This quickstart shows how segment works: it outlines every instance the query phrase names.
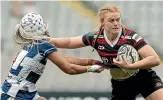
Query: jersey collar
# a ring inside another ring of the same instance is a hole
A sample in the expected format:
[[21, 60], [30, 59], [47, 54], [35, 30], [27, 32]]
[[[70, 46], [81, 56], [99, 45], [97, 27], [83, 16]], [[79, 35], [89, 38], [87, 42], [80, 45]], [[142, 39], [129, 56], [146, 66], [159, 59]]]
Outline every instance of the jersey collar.
[[118, 35], [114, 41], [112, 42], [111, 43], [107, 36], [106, 30], [104, 28], [104, 37], [108, 44], [112, 47], [114, 47], [118, 41], [122, 33], [122, 28], [120, 31]]

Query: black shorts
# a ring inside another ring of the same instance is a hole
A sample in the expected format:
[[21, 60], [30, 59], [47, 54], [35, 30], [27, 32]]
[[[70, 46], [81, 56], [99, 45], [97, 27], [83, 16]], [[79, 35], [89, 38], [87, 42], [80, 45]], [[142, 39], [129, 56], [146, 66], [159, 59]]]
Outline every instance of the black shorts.
[[161, 88], [163, 88], [163, 84], [159, 76], [157, 75], [156, 75], [155, 71], [154, 71], [151, 69], [147, 69], [143, 70], [140, 70], [136, 75], [124, 80], [119, 80], [111, 79], [112, 86], [113, 90], [112, 91], [112, 95], [111, 100], [135, 100], [135, 99], [138, 94], [140, 94], [145, 98], [147, 97], [152, 93], [157, 90]]

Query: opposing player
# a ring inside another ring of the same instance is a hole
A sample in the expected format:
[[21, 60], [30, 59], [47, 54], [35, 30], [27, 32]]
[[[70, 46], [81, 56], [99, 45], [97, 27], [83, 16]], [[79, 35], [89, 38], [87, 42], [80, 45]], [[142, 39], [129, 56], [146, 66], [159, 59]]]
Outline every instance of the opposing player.
[[[113, 90], [112, 91], [112, 95], [111, 100], [135, 100], [135, 97], [140, 93], [147, 100], [163, 100], [163, 84], [160, 78], [159, 77], [151, 68], [156, 66], [160, 64], [160, 59], [157, 54], [151, 46], [147, 44], [141, 36], [134, 31], [123, 27], [121, 21], [121, 14], [119, 8], [113, 5], [114, 6], [106, 6], [101, 9], [100, 8], [99, 15], [101, 25], [98, 31], [93, 32], [89, 32], [81, 37], [59, 38], [53, 38], [49, 40], [58, 47], [61, 48], [78, 48], [87, 46], [91, 46], [95, 49], [96, 49], [101, 58], [106, 65], [110, 65], [107, 67], [110, 68], [110, 72], [112, 77], [111, 81]], [[141, 57], [141, 60], [135, 63], [131, 64], [128, 63], [125, 59], [121, 61], [116, 60], [118, 49], [124, 44], [128, 44], [133, 46], [138, 52]], [[141, 69], [132, 74], [128, 73], [126, 73], [120, 68], [133, 69]]]
[[[94, 61], [91, 59], [83, 59], [72, 57], [65, 58], [63, 55], [58, 52], [56, 47], [47, 41], [47, 39], [48, 35], [46, 31], [46, 27], [41, 16], [39, 14], [35, 13], [29, 13], [23, 17], [20, 22], [21, 23], [16, 26], [16, 30], [14, 34], [14, 40], [16, 44], [22, 47], [22, 49], [16, 58], [12, 66], [8, 76], [4, 82], [1, 88], [1, 100], [46, 100], [44, 97], [40, 97], [37, 92], [35, 85], [38, 80], [43, 73], [47, 60], [48, 59], [52, 61], [55, 64], [63, 71], [66, 73], [71, 74], [79, 74], [87, 72], [100, 72], [104, 69], [100, 66], [96, 65], [92, 65], [90, 64]], [[91, 65], [89, 66], [84, 66], [86, 65]]]

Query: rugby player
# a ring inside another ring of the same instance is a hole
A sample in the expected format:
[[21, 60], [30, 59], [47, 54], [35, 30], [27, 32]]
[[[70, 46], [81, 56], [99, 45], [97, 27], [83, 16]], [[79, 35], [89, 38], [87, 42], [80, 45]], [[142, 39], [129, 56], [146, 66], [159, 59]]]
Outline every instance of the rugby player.
[[[2, 85], [0, 93], [1, 93], [1, 100], [47, 100], [43, 97], [39, 96], [35, 85], [38, 80], [43, 73], [48, 58], [50, 60], [60, 68], [65, 73], [74, 75], [75, 74], [81, 74], [87, 72], [100, 72], [104, 69], [101, 66], [97, 65], [92, 65], [92, 64], [94, 60], [90, 59], [82, 59], [74, 57], [65, 57], [60, 53], [58, 52], [56, 47], [52, 44], [47, 41], [48, 33], [47, 35], [46, 29], [47, 31], [46, 26], [43, 21], [43, 19], [39, 14], [35, 13], [28, 13], [21, 19], [20, 24], [16, 25], [16, 27], [14, 35], [14, 41], [17, 45], [21, 47], [21, 50], [13, 63], [10, 72], [9, 70], [9, 74]], [[88, 65], [90, 66], [85, 66]]]
[[[102, 60], [104, 64], [108, 65], [108, 68], [110, 68], [110, 73], [112, 77], [111, 81], [113, 90], [112, 91], [112, 95], [111, 100], [135, 100], [135, 98], [139, 93], [147, 100], [163, 100], [163, 84], [161, 80], [157, 74], [151, 68], [156, 66], [160, 64], [160, 58], [151, 46], [145, 42], [145, 41], [138, 33], [133, 30], [129, 29], [127, 29], [122, 25], [121, 20], [121, 14], [120, 9], [113, 5], [107, 5], [100, 9], [99, 14], [99, 18], [101, 26], [100, 27], [98, 31], [93, 32], [89, 32], [83, 36], [63, 38], [50, 38], [49, 41], [53, 43], [56, 47], [61, 48], [78, 48], [88, 46], [92, 46], [98, 53]], [[118, 49], [124, 44], [128, 44], [133, 46], [138, 52], [141, 58], [141, 60], [132, 64], [129, 64], [125, 59], [119, 62], [116, 58]], [[139, 70], [132, 74], [131, 73], [127, 73], [122, 70], [122, 68], [129, 69], [139, 69]]]

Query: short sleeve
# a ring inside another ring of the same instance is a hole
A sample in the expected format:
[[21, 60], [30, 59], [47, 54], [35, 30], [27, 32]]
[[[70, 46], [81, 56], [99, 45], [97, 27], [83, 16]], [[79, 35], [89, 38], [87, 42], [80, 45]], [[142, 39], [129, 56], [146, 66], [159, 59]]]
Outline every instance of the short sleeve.
[[57, 50], [57, 48], [52, 44], [46, 41], [45, 41], [39, 44], [39, 54], [40, 52], [43, 56], [47, 57], [50, 53], [58, 51]]
[[94, 38], [94, 33], [93, 35], [90, 31], [89, 33], [85, 34], [82, 38], [83, 43], [87, 46], [89, 45], [93, 46], [92, 45]]
[[147, 43], [140, 35], [135, 32], [132, 36], [133, 43], [133, 47], [134, 46], [136, 50], [138, 50], [144, 46], [148, 44]]

